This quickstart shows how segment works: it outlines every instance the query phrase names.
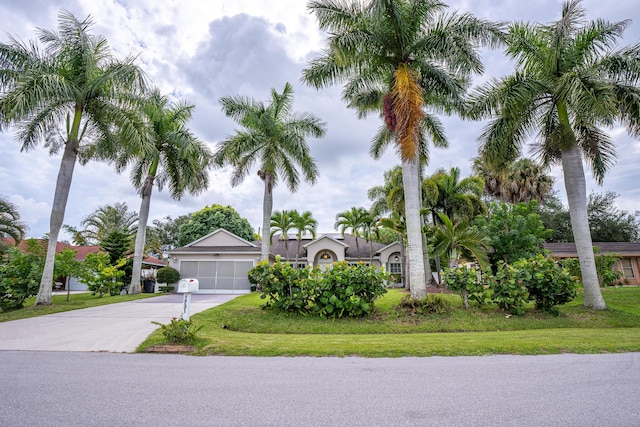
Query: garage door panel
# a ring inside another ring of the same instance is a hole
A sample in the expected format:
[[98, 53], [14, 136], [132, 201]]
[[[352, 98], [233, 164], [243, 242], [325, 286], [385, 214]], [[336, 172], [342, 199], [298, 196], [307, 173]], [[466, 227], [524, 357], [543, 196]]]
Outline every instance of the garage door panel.
[[232, 278], [234, 277], [235, 263], [234, 261], [219, 261], [217, 267], [217, 275], [220, 279], [220, 277]]
[[199, 262], [198, 271], [198, 277], [209, 277], [211, 278], [216, 276], [216, 266], [217, 262], [215, 261], [201, 261]]
[[193, 278], [198, 277], [198, 261], [182, 261], [180, 264], [180, 274], [182, 278]]
[[199, 289], [206, 290], [211, 290], [216, 289], [215, 282], [215, 278], [207, 278], [201, 277], [197, 280], [199, 281]]

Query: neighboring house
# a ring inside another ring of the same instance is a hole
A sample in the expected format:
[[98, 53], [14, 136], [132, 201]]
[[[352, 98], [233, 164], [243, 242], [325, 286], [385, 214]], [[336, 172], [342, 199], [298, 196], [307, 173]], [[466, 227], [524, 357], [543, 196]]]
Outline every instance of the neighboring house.
[[[598, 248], [602, 254], [608, 254], [620, 256], [614, 268], [622, 273], [624, 284], [633, 285], [640, 285], [640, 243], [620, 242], [594, 242], [593, 246]], [[558, 258], [577, 258], [577, 253], [575, 243], [547, 243], [543, 245], [545, 249], [551, 251], [553, 257]]]
[[[261, 260], [261, 241], [249, 242], [224, 229], [219, 229], [185, 246], [167, 251], [169, 255], [169, 266], [179, 271], [182, 278], [196, 278], [199, 282], [199, 293], [248, 293], [251, 287], [246, 273]], [[384, 266], [387, 272], [402, 275], [402, 262], [399, 242], [385, 245], [347, 234], [343, 236], [337, 233], [320, 234], [314, 239], [309, 236], [304, 236], [298, 249], [298, 242], [293, 235], [289, 238], [286, 245], [281, 235], [273, 235], [270, 259], [272, 263], [278, 254], [282, 261], [288, 261], [300, 268], [308, 266], [326, 268], [334, 262], [343, 261], [350, 263], [363, 262], [378, 267]], [[357, 238], [360, 255], [359, 259], [356, 245]]]

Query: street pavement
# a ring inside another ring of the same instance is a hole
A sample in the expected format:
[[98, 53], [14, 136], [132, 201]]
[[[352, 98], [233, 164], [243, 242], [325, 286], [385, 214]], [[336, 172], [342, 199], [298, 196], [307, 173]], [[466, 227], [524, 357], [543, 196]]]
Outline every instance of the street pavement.
[[[149, 298], [71, 311], [43, 316], [0, 323], [0, 350], [76, 351], [107, 352], [133, 352], [158, 326], [151, 322], [169, 323], [172, 317], [181, 317], [183, 310], [183, 296], [179, 294], [169, 294]], [[190, 315], [232, 300], [237, 295], [192, 295]]]
[[357, 357], [198, 357], [182, 355], [63, 352], [0, 351], [0, 400], [2, 404], [1, 426], [296, 426], [338, 427], [403, 426], [587, 426], [607, 427], [640, 426], [640, 353], [584, 355], [566, 354], [541, 356], [423, 357], [366, 359]]

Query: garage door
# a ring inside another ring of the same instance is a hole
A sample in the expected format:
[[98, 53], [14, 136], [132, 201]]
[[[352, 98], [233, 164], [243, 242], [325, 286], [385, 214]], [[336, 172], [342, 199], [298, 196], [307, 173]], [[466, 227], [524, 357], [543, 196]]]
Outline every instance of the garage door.
[[205, 293], [242, 293], [250, 291], [250, 284], [247, 276], [248, 272], [253, 266], [253, 261], [182, 261], [180, 265], [180, 273], [182, 278], [197, 278], [199, 281], [199, 290]]

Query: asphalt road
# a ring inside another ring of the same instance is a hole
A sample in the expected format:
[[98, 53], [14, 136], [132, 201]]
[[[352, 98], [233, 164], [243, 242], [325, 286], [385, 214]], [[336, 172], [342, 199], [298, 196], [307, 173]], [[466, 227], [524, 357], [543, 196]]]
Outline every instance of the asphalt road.
[[640, 426], [640, 353], [588, 355], [446, 357], [383, 359], [345, 358], [307, 358], [194, 357], [179, 355], [63, 352], [0, 351], [0, 426]]

